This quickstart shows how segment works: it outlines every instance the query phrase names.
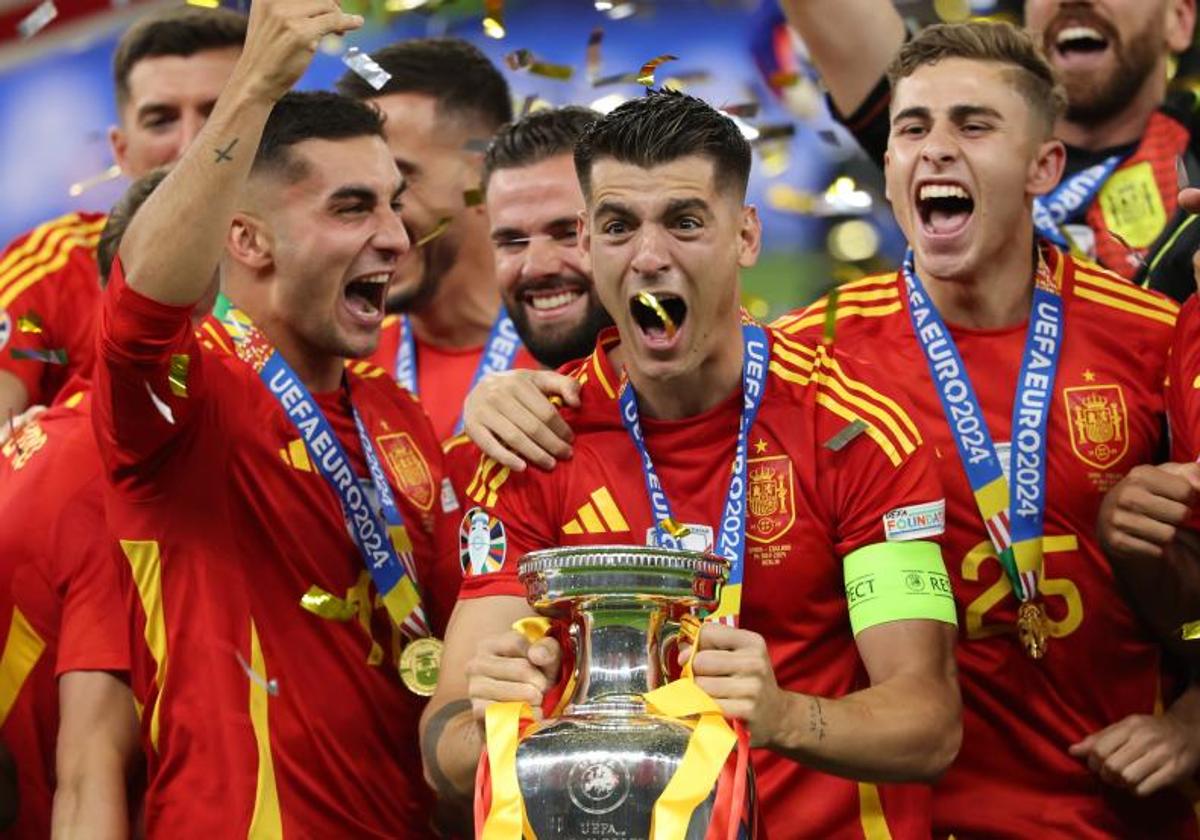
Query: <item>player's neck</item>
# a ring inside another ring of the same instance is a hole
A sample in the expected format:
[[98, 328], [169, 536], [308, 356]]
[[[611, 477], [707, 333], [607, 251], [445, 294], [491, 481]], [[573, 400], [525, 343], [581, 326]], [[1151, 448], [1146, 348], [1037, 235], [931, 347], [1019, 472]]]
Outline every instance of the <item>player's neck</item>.
[[1166, 91], [1165, 68], [1162, 73], [1151, 73], [1143, 83], [1139, 90], [1123, 109], [1107, 118], [1097, 121], [1073, 121], [1066, 118], [1060, 119], [1057, 125], [1057, 136], [1068, 146], [1089, 151], [1099, 151], [1134, 143], [1140, 140], [1152, 115], [1164, 100]]
[[[679, 420], [703, 414], [726, 400], [741, 386], [742, 376], [743, 348], [740, 324], [735, 322], [728, 336], [713, 342], [716, 352], [699, 365], [673, 377], [665, 378], [650, 377], [631, 364], [625, 369], [638, 397], [639, 412], [645, 416], [661, 420]], [[615, 366], [623, 361], [619, 346], [609, 355]]]
[[1031, 234], [1025, 242], [1013, 245], [991, 259], [981, 261], [983, 266], [969, 277], [941, 277], [922, 271], [919, 259], [916, 268], [938, 312], [947, 324], [972, 329], [1000, 329], [1020, 325], [1028, 320], [1032, 299], [1035, 263]]
[[485, 343], [502, 304], [494, 276], [494, 266], [490, 253], [468, 256], [465, 248], [462, 257], [441, 279], [434, 295], [423, 305], [409, 314], [416, 337], [424, 343], [439, 347], [462, 348], [478, 346]]
[[258, 319], [249, 310], [245, 311], [310, 392], [315, 394], [331, 392], [341, 385], [345, 367], [345, 358], [317, 350], [301, 339], [288, 325], [268, 316]]

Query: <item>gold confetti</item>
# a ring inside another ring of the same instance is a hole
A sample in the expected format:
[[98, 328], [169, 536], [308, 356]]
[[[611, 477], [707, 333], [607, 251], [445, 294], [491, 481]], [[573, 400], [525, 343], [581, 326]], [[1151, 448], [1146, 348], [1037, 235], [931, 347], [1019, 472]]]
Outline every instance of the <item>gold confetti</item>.
[[769, 76], [768, 81], [769, 85], [774, 88], [785, 88], [793, 86], [798, 82], [800, 77], [796, 72], [790, 71], [776, 71]]
[[653, 311], [662, 322], [666, 331], [668, 339], [674, 337], [677, 328], [673, 320], [659, 301], [653, 294], [644, 290], [637, 293], [637, 299], [645, 306]]
[[220, 7], [220, 0], [187, 0], [187, 5], [197, 6], [198, 7], [214, 9]]
[[79, 181], [70, 185], [68, 192], [71, 197], [76, 197], [89, 190], [95, 187], [119, 177], [122, 173], [118, 165], [114, 164], [102, 172]]
[[960, 23], [969, 20], [971, 16], [970, 0], [933, 0], [933, 10], [940, 20], [946, 23]]
[[1200, 637], [1200, 621], [1194, 621], [1183, 624], [1180, 630], [1182, 639], [1187, 640], [1194, 640]]
[[467, 207], [471, 207], [478, 206], [484, 203], [484, 193], [482, 187], [478, 187], [466, 190], [463, 193], [464, 202]]
[[817, 203], [817, 196], [785, 184], [773, 184], [768, 187], [767, 194], [768, 205], [779, 211], [806, 215], [811, 214], [815, 211]]
[[586, 73], [589, 81], [594, 82], [599, 76], [602, 60], [601, 47], [604, 33], [602, 28], [596, 26], [589, 35], [586, 51]]
[[423, 247], [444, 234], [453, 219], [449, 217], [443, 217], [438, 222], [433, 229], [420, 238], [414, 243], [413, 247]]
[[756, 146], [760, 158], [763, 165], [763, 172], [769, 177], [773, 178], [781, 175], [789, 169], [791, 161], [791, 147], [786, 141], [773, 141]]
[[188, 397], [188, 374], [190, 363], [190, 356], [186, 354], [172, 354], [170, 358], [168, 376], [168, 383], [171, 391], [176, 397], [184, 398]]
[[307, 611], [325, 619], [342, 622], [347, 622], [355, 618], [359, 613], [359, 606], [356, 600], [338, 598], [330, 593], [317, 586], [312, 585], [301, 598], [301, 606]]
[[486, 36], [497, 40], [505, 37], [506, 31], [503, 25], [503, 11], [504, 5], [503, 0], [484, 0], [485, 15], [482, 21], [482, 27]]
[[19, 317], [17, 322], [18, 330], [23, 333], [30, 334], [41, 334], [43, 331], [43, 324], [39, 315], [35, 311], [31, 311], [26, 314]]
[[668, 54], [665, 54], [654, 57], [643, 64], [637, 76], [637, 82], [645, 86], [650, 87], [654, 85], [654, 75], [657, 68], [663, 64], [672, 61], [678, 60], [676, 56]]
[[680, 524], [671, 517], [666, 517], [658, 524], [674, 538], [679, 539], [687, 536], [691, 533], [689, 528]]
[[563, 81], [568, 80], [573, 76], [574, 69], [567, 65], [560, 65], [538, 60], [529, 49], [519, 49], [505, 55], [504, 59], [507, 66], [514, 71], [525, 69], [532, 74]]

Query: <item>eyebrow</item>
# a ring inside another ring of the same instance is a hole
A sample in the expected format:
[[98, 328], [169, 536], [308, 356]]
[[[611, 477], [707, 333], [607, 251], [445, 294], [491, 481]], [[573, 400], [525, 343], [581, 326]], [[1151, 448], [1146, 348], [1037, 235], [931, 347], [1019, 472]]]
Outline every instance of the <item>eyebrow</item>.
[[607, 214], [630, 217], [634, 215], [628, 206], [616, 201], [608, 200], [604, 200], [597, 205], [594, 212], [595, 216]]
[[[1003, 121], [1003, 115], [995, 109], [989, 106], [973, 104], [961, 104], [950, 107], [949, 116], [954, 123], [959, 124], [966, 122], [973, 118], [982, 117]], [[918, 119], [928, 121], [932, 119], [932, 113], [927, 107], [921, 106], [907, 107], [893, 116], [892, 123], [894, 124], [906, 119]]]
[[708, 203], [703, 199], [696, 197], [681, 199], [674, 199], [669, 202], [665, 210], [664, 216], [672, 216], [691, 211], [701, 211], [707, 213], [710, 209]]
[[[530, 234], [525, 230], [509, 226], [494, 229], [490, 235], [494, 241], [503, 241], [528, 238]], [[576, 217], [559, 217], [541, 226], [544, 229], [559, 229], [567, 227], [575, 228], [576, 222]]]
[[159, 103], [151, 102], [139, 106], [136, 113], [136, 117], [139, 121], [148, 116], [161, 114], [168, 115], [178, 111], [178, 107], [165, 103]]

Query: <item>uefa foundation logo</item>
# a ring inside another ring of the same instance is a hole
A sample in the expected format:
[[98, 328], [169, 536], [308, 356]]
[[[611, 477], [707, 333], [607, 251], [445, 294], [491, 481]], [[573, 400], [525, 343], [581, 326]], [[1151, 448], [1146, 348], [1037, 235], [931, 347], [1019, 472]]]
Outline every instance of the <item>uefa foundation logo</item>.
[[628, 774], [623, 764], [618, 760], [606, 756], [593, 761], [584, 761], [574, 765], [569, 773], [567, 786], [569, 795], [576, 807], [589, 814], [600, 815], [609, 813], [623, 805], [629, 795], [630, 785]]

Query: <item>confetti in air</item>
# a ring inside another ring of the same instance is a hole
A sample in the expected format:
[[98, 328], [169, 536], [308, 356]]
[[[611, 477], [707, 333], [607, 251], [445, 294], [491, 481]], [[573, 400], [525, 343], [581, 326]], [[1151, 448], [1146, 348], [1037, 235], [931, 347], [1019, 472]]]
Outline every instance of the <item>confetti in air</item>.
[[19, 317], [17, 322], [18, 330], [23, 333], [30, 334], [41, 334], [43, 331], [43, 324], [41, 318], [36, 312], [31, 311], [26, 314]]
[[677, 56], [668, 54], [664, 54], [648, 60], [641, 68], [636, 80], [640, 84], [649, 87], [654, 86], [654, 80], [655, 70], [664, 63], [677, 60]]
[[391, 78], [391, 74], [386, 71], [366, 53], [362, 52], [356, 47], [350, 47], [342, 57], [343, 63], [370, 85], [374, 90], [380, 90]]
[[26, 39], [31, 38], [43, 29], [59, 15], [53, 0], [45, 0], [17, 24], [17, 29], [21, 38]]
[[234, 651], [239, 664], [250, 680], [272, 696], [278, 696], [279, 692], [279, 687], [277, 679], [266, 679], [255, 671], [245, 660], [240, 651]]
[[575, 69], [568, 65], [554, 64], [537, 59], [530, 50], [522, 48], [509, 53], [504, 58], [506, 65], [512, 70], [527, 70], [532, 74], [563, 81], [571, 79]]
[[484, 0], [485, 15], [482, 21], [483, 32], [489, 37], [495, 39], [504, 39], [506, 32], [503, 23], [503, 13], [504, 5], [503, 0]]
[[68, 192], [71, 197], [76, 197], [89, 190], [109, 181], [114, 180], [121, 176], [121, 170], [118, 165], [114, 164], [103, 171], [70, 185]]
[[175, 421], [172, 410], [169, 405], [162, 400], [155, 394], [148, 381], [144, 383], [146, 390], [154, 406], [163, 417], [169, 424], [174, 425]]
[[188, 374], [190, 363], [190, 356], [186, 354], [172, 354], [169, 361], [168, 383], [171, 391], [176, 397], [184, 398], [188, 397]]
[[423, 247], [439, 237], [447, 230], [452, 220], [450, 217], [444, 217], [439, 220], [435, 227], [415, 242], [413, 247]]

